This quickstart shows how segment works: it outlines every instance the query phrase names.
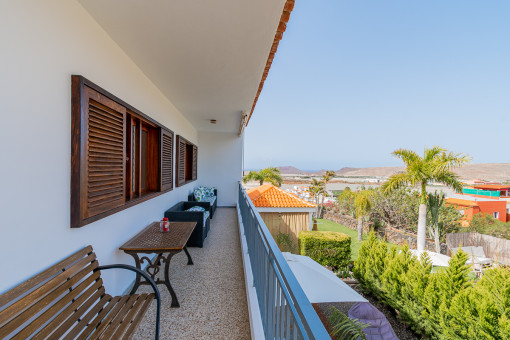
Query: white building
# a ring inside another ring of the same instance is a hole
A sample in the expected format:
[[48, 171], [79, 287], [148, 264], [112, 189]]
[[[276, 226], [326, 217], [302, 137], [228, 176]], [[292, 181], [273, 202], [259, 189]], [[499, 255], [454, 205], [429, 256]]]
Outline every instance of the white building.
[[[243, 132], [258, 98], [294, 4], [293, 0], [246, 0], [142, 2], [131, 0], [57, 0], [29, 1], [8, 0], [0, 2], [0, 34], [2, 45], [0, 57], [0, 98], [3, 130], [0, 136], [3, 186], [0, 253], [3, 260], [1, 266], [0, 295], [86, 245], [92, 245], [101, 264], [123, 263], [133, 264], [131, 258], [117, 248], [151, 222], [161, 219], [165, 210], [182, 200], [198, 185], [213, 185], [219, 190], [219, 207], [236, 207], [239, 203], [245, 210], [250, 208], [238, 184], [242, 177]], [[314, 337], [326, 333], [288, 267], [282, 273], [291, 286], [274, 285], [269, 293], [288, 289], [297, 309], [293, 328]], [[265, 261], [249, 249], [244, 262], [253, 337], [273, 330], [275, 324], [266, 323], [262, 300], [256, 294], [267, 281], [262, 277], [254, 286], [252, 268]], [[109, 294], [121, 294], [132, 284], [133, 276], [120, 270], [102, 273]], [[95, 186], [94, 175], [104, 173], [107, 161], [109, 150], [116, 168], [107, 174], [112, 182], [98, 180], [100, 187]], [[247, 222], [245, 213], [240, 227], [242, 238], [257, 236], [243, 234], [243, 224], [267, 229], [256, 220]], [[92, 139], [105, 134], [112, 149], [98, 147]], [[274, 264], [285, 262], [277, 250]], [[182, 150], [164, 143], [179, 141]], [[185, 171], [174, 176], [173, 164]], [[200, 310], [209, 310], [205, 300]], [[105, 123], [99, 123], [104, 115], [108, 116]], [[80, 167], [71, 159], [80, 160]]]

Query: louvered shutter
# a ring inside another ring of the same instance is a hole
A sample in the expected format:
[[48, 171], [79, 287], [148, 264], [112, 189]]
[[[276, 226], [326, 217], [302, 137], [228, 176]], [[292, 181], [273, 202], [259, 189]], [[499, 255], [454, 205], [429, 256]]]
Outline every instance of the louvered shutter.
[[173, 135], [171, 132], [161, 129], [161, 168], [160, 172], [161, 176], [161, 191], [172, 189], [173, 183]]
[[[125, 134], [126, 108], [88, 87], [84, 85], [79, 102], [73, 102], [73, 106], [80, 105], [81, 109], [73, 110], [72, 177], [71, 204], [71, 227], [79, 227], [98, 219], [100, 214], [124, 205], [125, 201]], [[80, 85], [73, 79], [75, 86]]]
[[85, 91], [85, 99], [88, 105], [86, 155], [86, 166], [84, 194], [86, 204], [83, 214], [84, 219], [121, 206], [125, 203], [125, 137], [125, 120], [126, 109], [122, 106], [91, 89], [87, 87]]
[[198, 161], [197, 148], [196, 146], [193, 146], [192, 164], [192, 180], [196, 180], [197, 178], [197, 165]]
[[186, 141], [182, 138], [179, 136], [177, 136], [176, 147], [177, 147], [176, 152], [176, 188], [185, 184], [185, 172], [186, 150]]

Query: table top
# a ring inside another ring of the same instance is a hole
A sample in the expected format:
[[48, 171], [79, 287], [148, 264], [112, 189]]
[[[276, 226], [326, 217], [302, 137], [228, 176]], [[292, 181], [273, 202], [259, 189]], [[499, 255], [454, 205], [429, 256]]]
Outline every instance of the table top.
[[153, 222], [133, 237], [119, 248], [121, 250], [135, 252], [166, 252], [176, 250], [182, 250], [185, 246], [196, 225], [196, 222], [170, 222], [169, 232], [160, 232], [159, 220], [158, 222]]

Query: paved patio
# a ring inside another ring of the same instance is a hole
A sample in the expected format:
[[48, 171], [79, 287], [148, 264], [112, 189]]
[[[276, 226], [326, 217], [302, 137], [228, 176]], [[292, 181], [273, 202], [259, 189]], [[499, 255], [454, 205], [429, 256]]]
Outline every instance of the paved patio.
[[[194, 262], [193, 266], [186, 266], [187, 258], [183, 252], [173, 257], [170, 269], [170, 279], [180, 303], [181, 308], [170, 308], [170, 296], [164, 284], [159, 286], [162, 299], [160, 339], [250, 339], [250, 329], [243, 272], [237, 220], [237, 211], [233, 208], [218, 208], [212, 221], [210, 231], [203, 248], [190, 248], [189, 250]], [[155, 311], [155, 302], [153, 302], [151, 308], [146, 314], [133, 338], [138, 339], [154, 339]], [[150, 291], [150, 287], [142, 286], [138, 291]]]

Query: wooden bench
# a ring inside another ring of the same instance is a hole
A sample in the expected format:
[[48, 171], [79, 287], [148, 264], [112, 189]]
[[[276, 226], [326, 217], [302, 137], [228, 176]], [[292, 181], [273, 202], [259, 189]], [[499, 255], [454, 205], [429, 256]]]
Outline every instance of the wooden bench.
[[[135, 330], [154, 298], [157, 302], [156, 321], [156, 339], [159, 339], [160, 299], [158, 288], [152, 279], [144, 272], [134, 267], [122, 264], [116, 265], [99, 266], [91, 246], [84, 248], [55, 265], [0, 295], [0, 339], [61, 339], [116, 339], [129, 338]], [[143, 276], [151, 285], [154, 290], [153, 294], [137, 294], [113, 297], [105, 293], [101, 276], [101, 270], [119, 268], [133, 271]]]

